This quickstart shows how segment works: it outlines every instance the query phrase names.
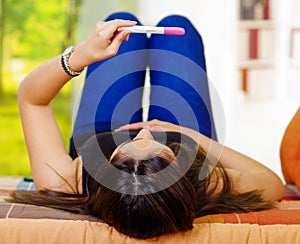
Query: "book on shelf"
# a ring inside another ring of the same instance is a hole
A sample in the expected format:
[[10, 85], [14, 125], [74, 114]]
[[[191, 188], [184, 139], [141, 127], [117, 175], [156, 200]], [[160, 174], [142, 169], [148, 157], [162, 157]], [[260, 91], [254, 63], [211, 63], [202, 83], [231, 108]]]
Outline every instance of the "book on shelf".
[[240, 0], [240, 19], [243, 20], [255, 20], [270, 19], [270, 0]]
[[[275, 32], [271, 30], [257, 29], [247, 30], [240, 31], [238, 43], [239, 43], [239, 50], [238, 55], [239, 61], [254, 60], [273, 60], [275, 55], [276, 43], [274, 42], [275, 36]], [[300, 38], [296, 40], [298, 40], [300, 44]], [[300, 53], [299, 49], [297, 53]], [[300, 33], [299, 36], [300, 37]]]
[[249, 30], [249, 58], [252, 59], [258, 59], [258, 36], [259, 34], [258, 29], [251, 29], [253, 30]]

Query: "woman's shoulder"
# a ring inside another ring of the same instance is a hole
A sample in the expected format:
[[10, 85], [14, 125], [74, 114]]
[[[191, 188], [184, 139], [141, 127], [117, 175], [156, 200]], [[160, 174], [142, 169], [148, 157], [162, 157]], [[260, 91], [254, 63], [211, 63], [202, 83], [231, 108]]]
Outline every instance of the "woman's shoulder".
[[83, 193], [82, 186], [82, 158], [80, 157], [76, 157], [72, 162], [72, 163], [68, 169], [59, 176], [61, 178], [60, 182], [58, 186], [59, 191], [66, 193], [73, 194], [81, 194]]

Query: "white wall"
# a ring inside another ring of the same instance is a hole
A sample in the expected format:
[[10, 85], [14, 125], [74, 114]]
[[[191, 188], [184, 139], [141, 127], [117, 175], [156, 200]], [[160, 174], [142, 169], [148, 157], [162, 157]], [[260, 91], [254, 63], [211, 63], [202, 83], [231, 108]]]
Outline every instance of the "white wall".
[[290, 24], [291, 23], [295, 25], [300, 26], [300, 17], [299, 13], [300, 7], [300, 1], [298, 0], [287, 0], [286, 2], [289, 13]]
[[[287, 73], [287, 77], [290, 82], [288, 83], [289, 87], [287, 91], [286, 95], [295, 99], [300, 103], [300, 48], [300, 32], [298, 31], [294, 39], [294, 56], [293, 60], [289, 60], [288, 68]], [[291, 28], [295, 28], [300, 29], [300, 1], [298, 0], [288, 0], [287, 3], [287, 17], [288, 15], [286, 28], [288, 29], [288, 34], [290, 34], [289, 32]], [[287, 84], [286, 80], [282, 82], [286, 82], [284, 83]]]
[[279, 79], [279, 94], [278, 98], [282, 100], [290, 99], [299, 100], [300, 96], [300, 32], [297, 32], [294, 37], [294, 57], [292, 60], [290, 57], [290, 50], [291, 32], [292, 28], [296, 28], [300, 29], [300, 17], [299, 13], [300, 9], [300, 1], [296, 0], [281, 1], [277, 0], [278, 7], [277, 16], [278, 16], [277, 20], [278, 34], [277, 38], [279, 43], [278, 48], [277, 64]]
[[159, 20], [167, 15], [174, 14], [179, 14], [184, 15], [188, 17], [190, 17], [191, 7], [191, 2], [193, 1], [171, 0], [152, 0], [150, 1], [138, 0], [138, 14], [140, 18], [144, 23], [146, 25], [155, 25]]

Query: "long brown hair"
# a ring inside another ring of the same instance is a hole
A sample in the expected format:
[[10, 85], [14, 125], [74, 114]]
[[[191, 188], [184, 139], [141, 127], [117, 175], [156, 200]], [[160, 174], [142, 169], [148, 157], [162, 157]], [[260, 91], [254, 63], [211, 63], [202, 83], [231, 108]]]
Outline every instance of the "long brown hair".
[[[207, 160], [205, 151], [200, 147], [199, 147], [194, 161], [190, 168], [185, 175], [190, 181], [194, 187], [196, 194], [196, 210], [195, 217], [206, 216], [204, 215], [223, 213], [236, 213], [256, 211], [271, 209], [276, 207], [275, 203], [271, 201], [265, 201], [262, 197], [261, 192], [258, 190], [250, 191], [243, 193], [236, 192], [231, 179], [222, 165], [218, 162], [216, 166], [210, 165], [204, 165], [205, 160]], [[193, 154], [193, 149], [185, 147], [184, 153], [179, 159], [177, 156], [177, 160], [183, 163], [186, 159], [190, 159]], [[203, 168], [209, 172], [206, 177], [202, 180], [199, 179], [200, 172]], [[176, 153], [182, 145], [174, 144], [173, 147], [174, 152]], [[211, 167], [215, 168], [211, 171]]]
[[[194, 152], [192, 148], [177, 143], [170, 146], [176, 155], [176, 159], [166, 153], [160, 154], [150, 159], [137, 161], [124, 155], [120, 152], [109, 162], [121, 172], [121, 176], [113, 180], [116, 191], [102, 185], [87, 173], [83, 195], [76, 195], [50, 191], [39, 191], [35, 192], [19, 191], [13, 192], [9, 201], [43, 206], [96, 216], [100, 218], [119, 231], [129, 236], [144, 239], [172, 232], [185, 231], [192, 229], [193, 218], [200, 216], [219, 213], [246, 212], [263, 210], [275, 207], [274, 203], [263, 200], [259, 191], [253, 191], [241, 194], [234, 191], [230, 178], [221, 164], [217, 164], [215, 169], [205, 178], [200, 181], [199, 177], [200, 171], [207, 156], [201, 148], [197, 148], [196, 157], [192, 156]], [[132, 176], [133, 172], [139, 175], [143, 175], [146, 183], [140, 185], [154, 188], [162, 182], [171, 178], [179, 178], [176, 182], [165, 189], [149, 194], [125, 194], [120, 192], [127, 192], [140, 186]], [[158, 172], [171, 165], [171, 170], [163, 177], [154, 177], [153, 173]], [[111, 168], [102, 168], [99, 177], [111, 177]], [[193, 163], [184, 176], [180, 176], [182, 166], [188, 164], [192, 158]], [[179, 155], [178, 151], [181, 147], [183, 149]]]

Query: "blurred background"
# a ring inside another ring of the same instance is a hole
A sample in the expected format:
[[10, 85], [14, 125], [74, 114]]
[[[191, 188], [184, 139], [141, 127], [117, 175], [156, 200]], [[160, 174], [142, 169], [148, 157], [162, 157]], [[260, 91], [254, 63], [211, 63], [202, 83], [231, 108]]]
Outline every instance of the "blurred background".
[[[0, 77], [0, 175], [21, 175], [30, 176], [30, 169], [17, 109], [16, 90], [19, 83], [25, 75], [42, 62], [62, 52], [66, 46], [82, 41], [91, 31], [96, 21], [106, 18], [110, 13], [118, 11], [128, 11], [134, 13], [144, 25], [155, 25], [163, 17], [169, 14], [181, 14], [187, 16], [193, 23], [201, 34], [204, 42], [208, 73], [211, 89], [216, 91], [212, 96], [218, 96], [222, 103], [226, 121], [217, 112], [218, 108], [212, 99], [214, 114], [219, 134], [225, 134], [222, 139], [225, 144], [250, 156], [271, 168], [282, 178], [279, 156], [281, 138], [288, 123], [299, 106], [300, 94], [300, 2], [296, 0], [209, 0], [191, 0], [187, 1], [177, 0], [113, 0], [55, 0], [47, 2], [39, 0], [18, 1], [14, 0], [1, 0]], [[62, 130], [66, 146], [71, 132], [73, 104], [82, 84], [84, 75], [66, 86], [53, 103], [58, 122]]]

